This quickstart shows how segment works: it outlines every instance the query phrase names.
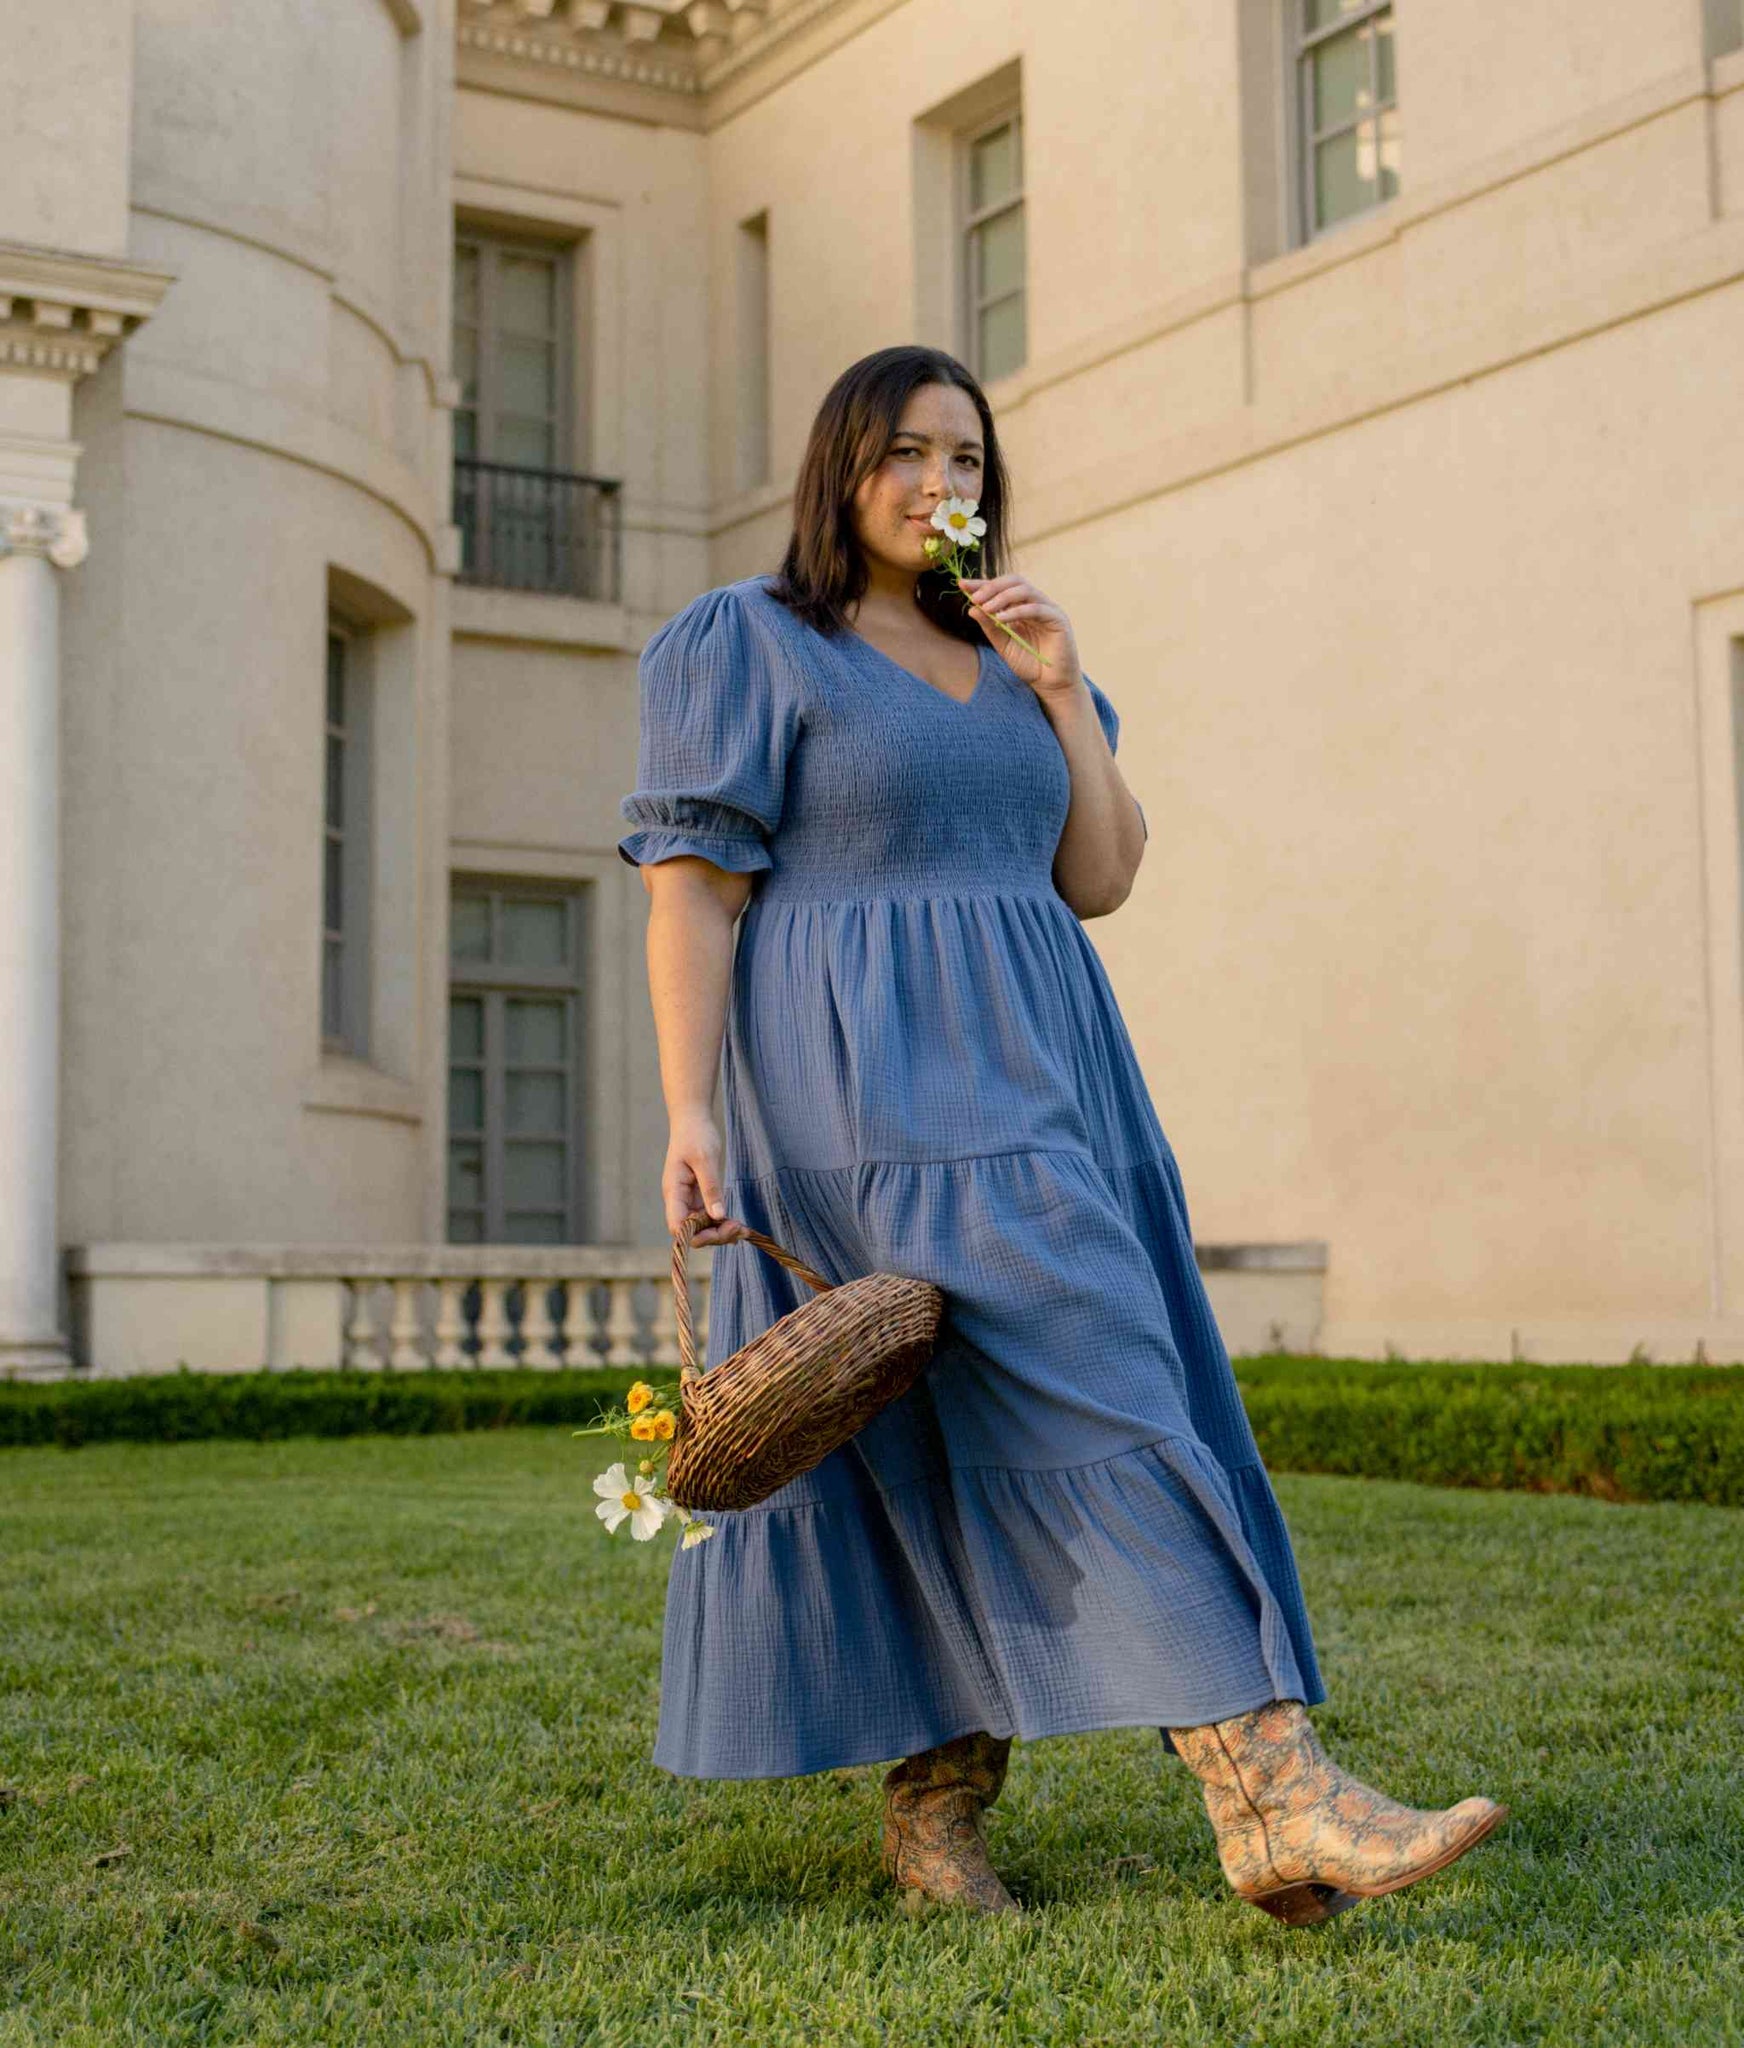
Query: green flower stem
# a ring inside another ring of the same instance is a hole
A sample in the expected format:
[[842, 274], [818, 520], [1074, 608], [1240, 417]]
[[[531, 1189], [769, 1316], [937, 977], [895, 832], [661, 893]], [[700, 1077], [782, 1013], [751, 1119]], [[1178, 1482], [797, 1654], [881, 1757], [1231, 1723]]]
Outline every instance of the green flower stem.
[[[941, 533], [936, 547], [931, 549], [930, 558], [934, 566], [941, 568], [951, 575], [961, 590], [969, 554], [978, 550], [979, 542], [971, 537], [958, 542]], [[989, 620], [1027, 652], [1044, 668], [1053, 666], [1052, 660], [993, 614], [982, 610], [981, 617]], [[976, 602], [963, 590], [964, 599], [974, 608]]]

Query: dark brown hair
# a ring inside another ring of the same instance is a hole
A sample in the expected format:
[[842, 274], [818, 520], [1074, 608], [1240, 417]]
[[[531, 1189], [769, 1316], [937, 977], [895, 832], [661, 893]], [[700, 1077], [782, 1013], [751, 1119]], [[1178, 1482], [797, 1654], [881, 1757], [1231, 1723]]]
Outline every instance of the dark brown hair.
[[[824, 634], [846, 630], [846, 611], [867, 589], [867, 568], [853, 525], [853, 500], [859, 485], [882, 463], [912, 392], [929, 384], [955, 386], [970, 395], [980, 417], [984, 447], [979, 513], [988, 526], [976, 559], [980, 575], [998, 575], [1004, 555], [1010, 486], [990, 406], [975, 376], [944, 350], [904, 344], [872, 353], [845, 369], [827, 393], [814, 420], [795, 488], [793, 529], [780, 570], [769, 587], [772, 595]], [[954, 580], [943, 570], [926, 570], [917, 579], [917, 600], [930, 619], [955, 636], [979, 645], [984, 638]]]

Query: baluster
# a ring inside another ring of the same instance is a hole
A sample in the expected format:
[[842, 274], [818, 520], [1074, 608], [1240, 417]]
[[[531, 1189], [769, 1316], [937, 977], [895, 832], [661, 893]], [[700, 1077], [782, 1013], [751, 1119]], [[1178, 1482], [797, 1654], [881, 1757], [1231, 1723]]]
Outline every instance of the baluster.
[[480, 1348], [476, 1363], [483, 1369], [511, 1368], [515, 1362], [507, 1347], [507, 1340], [513, 1330], [506, 1309], [506, 1295], [511, 1282], [498, 1278], [484, 1278], [480, 1280], [481, 1304], [477, 1334]]
[[438, 1369], [460, 1369], [469, 1362], [461, 1344], [467, 1330], [461, 1306], [467, 1283], [462, 1279], [442, 1278], [437, 1281], [438, 1305], [434, 1334], [435, 1348], [434, 1363]]
[[605, 1333], [608, 1345], [605, 1363], [611, 1367], [642, 1363], [639, 1332], [634, 1312], [633, 1292], [634, 1280], [627, 1276], [613, 1276], [609, 1282], [610, 1296]]
[[345, 1333], [346, 1340], [344, 1361], [347, 1368], [355, 1370], [377, 1370], [380, 1362], [377, 1352], [377, 1327], [370, 1304], [375, 1282], [355, 1279], [348, 1283], [351, 1291], [351, 1312]]
[[682, 1363], [678, 1345], [678, 1327], [676, 1313], [676, 1295], [669, 1276], [654, 1279], [655, 1297], [651, 1325], [650, 1364], [657, 1367], [676, 1368]]
[[592, 1352], [586, 1347], [586, 1282], [572, 1276], [562, 1283], [563, 1304], [559, 1332], [562, 1341], [564, 1362], [570, 1368], [593, 1363]]
[[523, 1365], [544, 1369], [555, 1369], [563, 1363], [555, 1347], [560, 1327], [550, 1310], [551, 1280], [542, 1279], [526, 1283], [522, 1327], [525, 1344], [522, 1360]]
[[410, 1278], [397, 1278], [392, 1282], [393, 1300], [389, 1358], [393, 1370], [414, 1370], [423, 1365], [419, 1308], [420, 1283]]

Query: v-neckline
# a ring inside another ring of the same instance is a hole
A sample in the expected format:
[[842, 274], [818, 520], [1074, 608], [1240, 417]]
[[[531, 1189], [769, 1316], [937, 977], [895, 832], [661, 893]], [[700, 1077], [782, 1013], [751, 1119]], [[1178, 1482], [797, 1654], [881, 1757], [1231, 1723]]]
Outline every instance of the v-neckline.
[[985, 641], [977, 647], [977, 671], [975, 685], [968, 698], [960, 699], [935, 685], [886, 654], [852, 627], [847, 627], [846, 631], [854, 642], [881, 662], [929, 693], [960, 710], [969, 710], [980, 696], [987, 677], [987, 655], [992, 651]]

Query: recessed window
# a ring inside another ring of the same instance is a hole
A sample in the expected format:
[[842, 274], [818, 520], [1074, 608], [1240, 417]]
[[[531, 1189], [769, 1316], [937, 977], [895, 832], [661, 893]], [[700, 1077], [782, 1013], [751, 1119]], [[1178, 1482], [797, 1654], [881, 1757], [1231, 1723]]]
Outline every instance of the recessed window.
[[1704, 0], [1704, 20], [1706, 52], [1709, 58], [1717, 58], [1744, 47], [1744, 0]]
[[1306, 240], [1395, 196], [1400, 188], [1400, 120], [1397, 102], [1393, 7], [1390, 0], [1289, 0], [1296, 14], [1298, 166], [1301, 231]]
[[766, 211], [740, 223], [736, 237], [737, 333], [736, 486], [741, 493], [769, 483], [772, 472], [770, 433], [770, 332], [769, 219]]
[[578, 466], [577, 340], [575, 330], [576, 252], [555, 243], [512, 239], [463, 227], [456, 235], [453, 281], [452, 360], [461, 395], [454, 416], [454, 520], [461, 532], [461, 581], [494, 587], [615, 600], [620, 582], [617, 483], [582, 474]]
[[582, 1241], [584, 1168], [581, 1120], [585, 906], [583, 894], [543, 883], [456, 883], [451, 900], [448, 1134], [448, 1238], [454, 1243], [563, 1244]]
[[1026, 243], [1023, 191], [1023, 140], [1021, 114], [1015, 110], [963, 136], [963, 268], [966, 302], [967, 352], [972, 369], [984, 383], [1018, 370], [1027, 358]]
[[369, 1048], [369, 973], [368, 928], [371, 864], [369, 817], [370, 763], [369, 636], [338, 616], [330, 615], [326, 634], [323, 810], [321, 1031], [324, 1051], [365, 1059]]

